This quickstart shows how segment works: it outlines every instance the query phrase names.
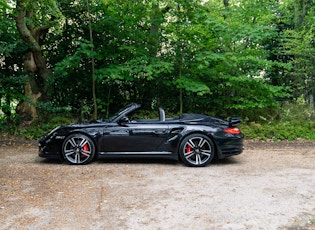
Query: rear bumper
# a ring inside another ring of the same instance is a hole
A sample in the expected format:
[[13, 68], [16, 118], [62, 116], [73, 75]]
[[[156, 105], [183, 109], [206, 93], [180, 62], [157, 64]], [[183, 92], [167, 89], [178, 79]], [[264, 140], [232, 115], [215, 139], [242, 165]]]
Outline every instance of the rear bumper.
[[238, 148], [234, 147], [230, 147], [232, 148], [228, 148], [221, 150], [221, 158], [223, 158], [235, 155], [241, 154], [243, 151], [243, 147]]
[[235, 155], [241, 154], [243, 151], [244, 150], [243, 135], [236, 135], [232, 138], [228, 139], [223, 139], [218, 141], [218, 148], [217, 155], [219, 159], [225, 158], [228, 157]]

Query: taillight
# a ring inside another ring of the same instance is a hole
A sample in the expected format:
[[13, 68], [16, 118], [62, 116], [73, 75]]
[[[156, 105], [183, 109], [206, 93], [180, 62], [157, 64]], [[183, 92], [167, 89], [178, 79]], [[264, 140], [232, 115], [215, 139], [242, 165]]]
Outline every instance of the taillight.
[[231, 134], [240, 134], [241, 133], [240, 129], [239, 129], [236, 127], [231, 127], [224, 130], [224, 132]]

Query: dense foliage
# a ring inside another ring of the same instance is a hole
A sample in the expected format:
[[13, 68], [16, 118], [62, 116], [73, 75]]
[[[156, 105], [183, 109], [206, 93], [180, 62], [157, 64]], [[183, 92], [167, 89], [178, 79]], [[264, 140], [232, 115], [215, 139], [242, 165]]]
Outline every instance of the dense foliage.
[[[45, 125], [48, 120], [61, 122], [69, 119], [82, 120], [100, 117], [106, 117], [129, 102], [139, 102], [148, 110], [163, 106], [169, 115], [185, 112], [203, 113], [223, 117], [242, 115], [247, 136], [256, 138], [261, 129], [269, 133], [260, 134], [261, 139], [293, 139], [300, 137], [315, 139], [314, 135], [310, 134], [305, 130], [314, 130], [315, 58], [314, 28], [315, 6], [314, 0], [251, 1], [245, 0], [180, 0], [146, 0], [140, 1], [118, 0], [38, 0], [0, 0], [0, 67], [0, 127], [16, 132], [19, 124], [28, 120], [32, 124], [29, 129], [41, 127], [43, 133], [51, 125]], [[292, 119], [289, 110], [302, 115]], [[286, 134], [277, 135], [278, 131], [287, 129]], [[296, 123], [300, 124], [301, 130], [297, 132]], [[36, 133], [31, 131], [30, 137], [37, 137]], [[296, 106], [303, 109], [295, 110]]]

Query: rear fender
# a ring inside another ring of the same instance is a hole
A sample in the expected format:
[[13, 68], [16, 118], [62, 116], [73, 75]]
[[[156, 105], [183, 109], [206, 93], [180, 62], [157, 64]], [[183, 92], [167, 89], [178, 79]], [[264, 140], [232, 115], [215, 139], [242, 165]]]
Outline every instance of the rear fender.
[[208, 133], [206, 133], [201, 131], [197, 131], [195, 132], [191, 132], [187, 133], [183, 136], [182, 136], [180, 141], [179, 142], [177, 147], [178, 153], [179, 156], [179, 151], [181, 143], [182, 143], [183, 139], [190, 135], [195, 134], [202, 134], [208, 137], [209, 138], [210, 138], [214, 145], [214, 149], [215, 151], [214, 155], [215, 159], [216, 157], [220, 158], [221, 154], [222, 155], [220, 151], [219, 150], [218, 146], [213, 136]]

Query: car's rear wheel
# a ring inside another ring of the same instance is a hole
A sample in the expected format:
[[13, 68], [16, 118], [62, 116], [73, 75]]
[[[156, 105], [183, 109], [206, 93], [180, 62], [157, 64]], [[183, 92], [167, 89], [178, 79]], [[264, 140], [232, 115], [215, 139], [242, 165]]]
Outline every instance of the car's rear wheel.
[[77, 133], [69, 136], [65, 140], [62, 147], [62, 153], [65, 160], [70, 164], [74, 164], [78, 165], [82, 164], [86, 164], [93, 160], [95, 153], [95, 147], [93, 142], [88, 136], [81, 134]]
[[210, 163], [212, 160], [214, 156], [215, 152], [214, 146], [212, 140], [208, 137], [202, 134], [192, 134], [183, 139], [180, 146], [179, 153], [179, 154], [182, 160], [186, 165], [191, 166], [199, 167], [204, 166]]

